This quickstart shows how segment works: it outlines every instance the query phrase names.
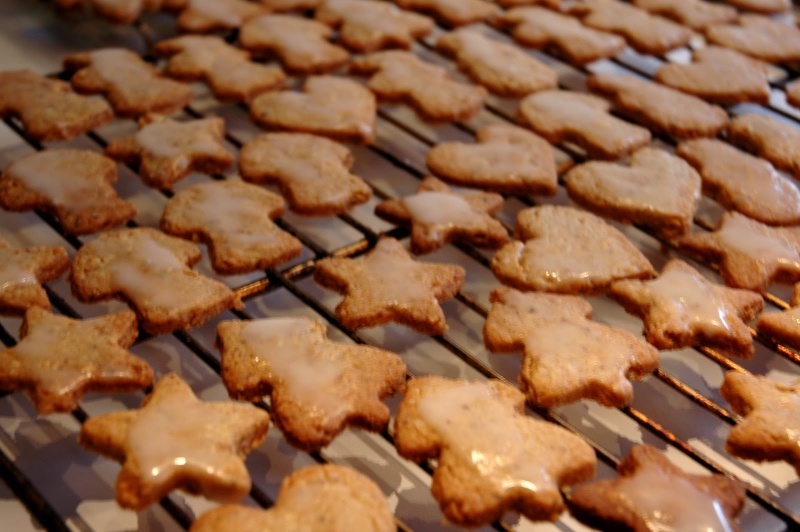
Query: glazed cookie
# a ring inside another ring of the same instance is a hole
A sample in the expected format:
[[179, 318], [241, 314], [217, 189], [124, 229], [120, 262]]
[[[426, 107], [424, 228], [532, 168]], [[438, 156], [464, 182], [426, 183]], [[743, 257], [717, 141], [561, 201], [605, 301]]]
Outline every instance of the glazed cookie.
[[345, 142], [357, 144], [371, 144], [374, 139], [377, 108], [375, 97], [372, 92], [356, 81], [340, 77], [328, 76], [313, 76], [306, 79], [301, 92], [287, 91], [263, 94], [253, 100], [250, 105], [250, 115], [254, 120], [265, 128], [293, 131], [321, 135]]
[[124, 299], [134, 309], [144, 330], [153, 335], [167, 333], [179, 329], [189, 329], [230, 308], [241, 308], [242, 304], [237, 295], [220, 282], [201, 275], [188, 267], [200, 261], [201, 253], [196, 245], [153, 229], [141, 227], [104, 233], [83, 245], [75, 255], [70, 278], [73, 294], [82, 302], [92, 302], [114, 298]]
[[484, 88], [459, 82], [452, 79], [443, 67], [425, 62], [410, 52], [393, 50], [378, 52], [354, 59], [350, 65], [350, 72], [371, 76], [367, 85], [377, 96], [380, 100], [390, 102], [401, 101], [407, 103], [425, 119], [433, 121], [455, 121], [469, 119], [482, 108], [487, 94]]
[[596, 30], [585, 26], [573, 17], [540, 7], [517, 7], [501, 13], [493, 17], [494, 24], [501, 28], [510, 29], [515, 40], [525, 46], [554, 51], [569, 62], [581, 65], [601, 59], [615, 56], [625, 48], [625, 40], [615, 34]]
[[679, 90], [699, 97], [711, 102], [723, 104], [732, 104], [744, 102], [754, 102], [765, 103], [769, 101], [770, 90], [766, 65], [732, 50], [715, 46], [694, 50], [692, 64], [680, 64], [674, 63], [666, 64], [657, 71], [654, 80]]
[[318, 8], [324, 0], [260, 0], [260, 4], [265, 6], [270, 12], [281, 13], [293, 11], [305, 11]]
[[612, 101], [615, 110], [655, 132], [679, 138], [691, 138], [715, 136], [727, 127], [729, 123], [728, 115], [722, 108], [707, 103], [699, 98], [632, 75], [599, 73], [591, 75], [587, 80], [587, 88], [608, 98]]
[[552, 68], [540, 62], [516, 46], [498, 41], [487, 37], [482, 33], [473, 29], [459, 29], [443, 35], [438, 39], [436, 45], [437, 49], [454, 58], [458, 68], [475, 82], [485, 87], [490, 91], [501, 96], [512, 97], [522, 97], [533, 92], [555, 88], [557, 84], [557, 74]]
[[217, 327], [217, 344], [222, 354], [222, 377], [231, 398], [253, 402], [269, 396], [273, 421], [290, 444], [305, 451], [316, 451], [326, 446], [347, 427], [358, 427], [366, 430], [379, 431], [386, 429], [390, 416], [389, 408], [380, 401], [405, 387], [406, 367], [401, 358], [393, 353], [370, 346], [338, 344], [327, 340], [325, 323], [305, 318], [276, 318], [248, 321], [222, 321]]
[[117, 168], [115, 162], [93, 151], [72, 149], [48, 149], [24, 157], [11, 163], [0, 176], [0, 205], [5, 209], [15, 211], [26, 211], [36, 209], [53, 214], [66, 233], [76, 235], [91, 233], [111, 228], [131, 220], [137, 213], [135, 206], [119, 197], [112, 186], [117, 180]]
[[757, 13], [766, 14], [775, 14], [789, 11], [792, 6], [791, 0], [727, 0], [728, 3], [740, 9]]
[[[522, 366], [519, 378], [520, 388], [532, 404], [540, 408], [552, 408], [584, 399], [590, 399], [606, 406], [622, 407], [631, 402], [633, 392], [630, 380], [640, 380], [657, 369], [659, 364], [659, 351], [640, 338], [626, 331], [588, 320], [591, 308], [586, 301], [572, 296], [537, 293], [524, 293], [509, 289], [497, 289], [491, 295], [493, 305], [488, 314], [484, 328], [484, 338], [487, 346], [511, 347], [523, 350]], [[587, 372], [579, 368], [593, 368]]]
[[130, 24], [137, 20], [144, 11], [157, 11], [163, 8], [164, 0], [54, 0], [54, 5], [59, 9], [69, 10], [84, 7], [88, 7], [92, 13], [97, 15], [115, 24]]
[[759, 318], [757, 324], [757, 328], [760, 335], [768, 337], [775, 341], [788, 346], [797, 351], [800, 351], [800, 308], [796, 296], [792, 304], [796, 306], [780, 312], [763, 313]]
[[564, 206], [543, 205], [522, 210], [517, 217], [516, 237], [521, 240], [509, 243], [497, 252], [491, 262], [492, 271], [501, 282], [521, 290], [536, 290], [563, 293], [592, 294], [604, 291], [614, 281], [627, 278], [650, 278], [654, 273], [653, 267], [640, 251], [619, 231], [595, 215], [581, 210]]
[[375, 211], [378, 216], [396, 224], [411, 226], [411, 251], [416, 254], [430, 253], [439, 249], [449, 242], [456, 241], [468, 243], [475, 246], [496, 249], [508, 242], [508, 234], [504, 226], [497, 220], [493, 218], [503, 205], [503, 197], [496, 193], [473, 192], [458, 193], [451, 190], [446, 184], [434, 177], [426, 177], [421, 183], [416, 193], [402, 198], [386, 200], [376, 206]]
[[261, 184], [265, 183], [276, 184], [287, 199], [291, 209], [299, 214], [311, 216], [327, 216], [342, 213], [371, 199], [372, 191], [368, 184], [350, 172], [354, 159], [351, 151], [341, 144], [325, 138], [302, 133], [268, 133], [254, 138], [241, 148], [239, 160], [240, 172], [245, 180]]
[[177, 22], [179, 31], [187, 33], [204, 33], [216, 30], [227, 30], [238, 28], [250, 19], [270, 12], [264, 0], [256, 2], [245, 0], [166, 0], [170, 5], [170, 9], [180, 11]]
[[568, 194], [577, 204], [596, 214], [625, 223], [630, 223], [645, 226], [666, 238], [673, 238], [687, 233], [691, 227], [694, 215], [700, 200], [701, 179], [697, 172], [683, 160], [662, 150], [647, 147], [640, 149], [631, 156], [628, 166], [599, 161], [591, 161], [572, 168], [564, 178]]
[[7, 315], [23, 315], [28, 308], [35, 307], [50, 309], [50, 303], [46, 292], [42, 284], [55, 279], [70, 268], [70, 259], [66, 249], [60, 246], [36, 246], [24, 248], [13, 247], [0, 236], [0, 314]]
[[428, 151], [426, 162], [429, 169], [446, 182], [456, 185], [509, 194], [527, 194], [550, 196], [555, 194], [557, 187], [556, 164], [552, 146], [543, 139], [530, 132], [511, 125], [495, 124], [482, 127], [476, 134], [476, 144], [467, 144], [456, 142], [439, 143]]
[[798, 436], [800, 429], [800, 383], [781, 384], [761, 376], [752, 375], [736, 371], [730, 371], [725, 374], [725, 378], [719, 391], [735, 413], [743, 417], [731, 430], [726, 443], [726, 450], [731, 454], [738, 457], [759, 462], [786, 460], [800, 475], [800, 446], [798, 446]]
[[532, 520], [556, 520], [565, 508], [560, 489], [589, 479], [594, 476], [596, 459], [592, 448], [578, 436], [555, 424], [524, 415], [525, 398], [521, 392], [496, 380], [473, 382], [428, 376], [409, 380], [395, 420], [395, 444], [400, 455], [416, 462], [431, 459], [439, 460], [433, 475], [431, 490], [447, 520], [457, 525], [470, 527], [491, 523], [502, 518], [506, 511], [513, 510]]
[[78, 442], [89, 450], [121, 462], [122, 467], [116, 482], [116, 499], [123, 508], [141, 510], [159, 501], [175, 488], [222, 502], [234, 502], [246, 496], [251, 488], [251, 480], [244, 463], [244, 456], [264, 440], [269, 424], [269, 415], [263, 410], [249, 404], [226, 402], [205, 402], [197, 399], [188, 384], [171, 372], [160, 379], [138, 409], [118, 411], [89, 418], [82, 425]]
[[796, 177], [800, 177], [800, 134], [800, 130], [793, 125], [779, 121], [766, 115], [751, 113], [735, 117], [731, 122], [728, 138], [731, 142], [768, 160], [778, 168], [792, 173]]
[[800, 107], [800, 80], [796, 80], [786, 84], [784, 88], [786, 96], [787, 103], [795, 107]]
[[309, 467], [293, 473], [282, 481], [275, 505], [266, 510], [236, 505], [223, 506], [207, 512], [192, 524], [190, 532], [217, 532], [221, 530], [253, 531], [280, 530], [302, 530], [306, 532], [341, 532], [350, 531], [373, 532], [394, 532], [397, 528], [387, 501], [376, 484], [366, 477], [352, 469], [330, 464]]
[[711, 43], [737, 50], [742, 53], [767, 62], [775, 63], [800, 62], [800, 30], [793, 24], [788, 24], [760, 15], [745, 14], [740, 16], [735, 23], [715, 25], [706, 28], [706, 39]]
[[314, 280], [323, 286], [344, 295], [344, 299], [336, 306], [336, 316], [348, 329], [356, 329], [379, 326], [394, 322], [407, 326], [422, 334], [441, 335], [447, 330], [444, 313], [439, 303], [455, 296], [464, 282], [465, 272], [461, 266], [453, 264], [428, 263], [413, 260], [399, 242], [393, 238], [383, 237], [369, 253], [359, 258], [330, 257], [318, 261], [314, 273]]
[[105, 149], [105, 154], [117, 160], [139, 166], [139, 174], [146, 186], [162, 189], [170, 189], [176, 183], [194, 171], [210, 174], [222, 172], [234, 162], [234, 156], [221, 144], [225, 134], [224, 120], [219, 117], [214, 117], [181, 122], [150, 114], [139, 122], [140, 129], [136, 134], [111, 141]]
[[201, 241], [208, 246], [212, 266], [217, 273], [224, 275], [241, 274], [274, 267], [298, 256], [302, 250], [301, 242], [276, 226], [272, 221], [284, 214], [285, 202], [282, 197], [258, 186], [234, 180], [204, 182], [179, 191], [168, 201], [161, 218], [161, 227], [166, 233], [195, 241]]
[[71, 79], [72, 86], [79, 92], [92, 94], [101, 93], [105, 95], [117, 115], [121, 117], [137, 117], [151, 112], [160, 113], [171, 113], [185, 107], [192, 99], [192, 90], [188, 85], [161, 77], [156, 68], [143, 60], [134, 52], [120, 48], [107, 48], [86, 52], [81, 52], [66, 56], [64, 60], [65, 69], [76, 71]]
[[736, 9], [728, 5], [700, 0], [634, 0], [634, 5], [653, 14], [663, 16], [696, 30], [700, 31], [711, 25], [731, 22], [736, 20], [738, 13]]
[[455, 27], [485, 21], [492, 15], [499, 11], [497, 5], [485, 0], [395, 0], [396, 4], [403, 9], [418, 11], [434, 17], [441, 23], [450, 27]]
[[746, 290], [730, 288], [710, 282], [691, 266], [681, 260], [673, 259], [666, 264], [658, 278], [650, 281], [626, 280], [613, 283], [609, 295], [623, 306], [627, 312], [641, 318], [644, 323], [644, 333], [648, 341], [659, 349], [677, 349], [697, 345], [720, 348], [730, 355], [748, 358], [754, 354], [753, 340], [746, 323], [755, 317], [764, 308], [764, 302], [760, 294]]
[[717, 229], [713, 232], [696, 233], [683, 237], [680, 242], [681, 248], [717, 265], [724, 281], [730, 286], [764, 293], [773, 282], [784, 283], [794, 283], [800, 281], [800, 227], [770, 227], [735, 212], [724, 213]]
[[135, 314], [127, 311], [91, 319], [79, 320], [53, 314], [40, 308], [32, 307], [26, 313], [21, 327], [20, 340], [15, 346], [0, 352], [0, 389], [8, 391], [26, 391], [40, 413], [69, 412], [75, 409], [82, 398], [87, 392], [120, 393], [143, 389], [151, 385], [154, 371], [146, 362], [127, 351], [139, 335]]
[[715, 139], [698, 139], [681, 142], [676, 149], [676, 154], [685, 159], [699, 171], [703, 181], [703, 192], [727, 209], [738, 211], [750, 218], [771, 225], [795, 225], [800, 223], [800, 192], [792, 181], [776, 172], [772, 165], [768, 162], [740, 151], [726, 143]]
[[551, 90], [531, 94], [521, 101], [518, 111], [518, 119], [551, 143], [571, 142], [586, 150], [592, 158], [614, 159], [622, 157], [649, 143], [652, 134], [646, 129], [623, 121], [610, 114], [610, 104], [604, 99], [588, 94], [562, 90]]
[[88, 97], [79, 95], [73, 92], [68, 83], [60, 80], [47, 78], [29, 70], [0, 72], [0, 118], [11, 117], [19, 119], [29, 137], [38, 141], [51, 141], [68, 140], [109, 122], [113, 119], [113, 113], [107, 102], [99, 96]]
[[220, 37], [190, 35], [159, 41], [152, 50], [157, 57], [169, 57], [163, 70], [165, 74], [182, 81], [206, 81], [216, 99], [223, 101], [248, 101], [259, 94], [282, 86], [286, 76], [279, 67], [252, 62], [248, 52], [230, 45]]
[[339, 43], [358, 53], [368, 53], [387, 48], [410, 48], [414, 41], [427, 35], [432, 31], [435, 25], [433, 20], [426, 16], [400, 9], [391, 3], [372, 0], [326, 0], [315, 13], [315, 19], [339, 30]]
[[701, 527], [711, 530], [739, 530], [736, 518], [743, 509], [746, 495], [746, 487], [737, 480], [721, 474], [701, 475], [687, 473], [671, 463], [666, 454], [648, 445], [636, 445], [617, 467], [620, 478], [603, 480], [579, 487], [570, 494], [568, 504], [572, 515], [585, 524], [603, 530], [657, 530], [661, 529], [686, 530]]
[[692, 36], [691, 31], [687, 28], [669, 20], [649, 13], [632, 5], [616, 0], [584, 0], [569, 7], [569, 13], [578, 16], [585, 25], [600, 30], [619, 34], [625, 38], [629, 45], [639, 52], [652, 55], [661, 55], [671, 50], [687, 44]]
[[242, 47], [258, 55], [276, 57], [287, 70], [293, 73], [306, 75], [326, 72], [337, 68], [348, 62], [349, 55], [346, 50], [329, 42], [334, 31], [326, 25], [316, 21], [300, 17], [287, 15], [263, 15], [250, 20], [241, 27], [239, 34], [239, 41]]

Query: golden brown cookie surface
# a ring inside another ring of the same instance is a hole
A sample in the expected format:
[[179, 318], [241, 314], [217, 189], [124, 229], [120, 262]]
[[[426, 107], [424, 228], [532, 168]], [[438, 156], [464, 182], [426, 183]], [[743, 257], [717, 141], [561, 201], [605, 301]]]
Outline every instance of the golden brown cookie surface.
[[484, 0], [394, 0], [397, 5], [403, 9], [418, 11], [432, 16], [445, 25], [453, 27], [484, 21], [498, 11], [498, 7], [491, 2]]
[[731, 122], [728, 138], [732, 143], [768, 160], [778, 168], [790, 172], [796, 177], [800, 176], [800, 131], [792, 125], [777, 120], [769, 116], [753, 113], [736, 116]]
[[732, 49], [764, 61], [776, 63], [794, 62], [800, 60], [800, 30], [795, 25], [772, 20], [768, 17], [750, 14], [742, 14], [735, 23], [714, 25], [706, 28], [706, 36], [709, 42]]
[[654, 14], [663, 16], [696, 30], [702, 30], [711, 25], [735, 21], [738, 15], [737, 10], [731, 6], [702, 0], [634, 0], [634, 5]]
[[12, 246], [0, 237], [0, 313], [8, 315], [23, 315], [27, 309], [34, 306], [46, 309], [51, 308], [48, 296], [42, 284], [55, 279], [70, 268], [70, 259], [65, 248], [58, 246], [35, 246], [22, 248]]

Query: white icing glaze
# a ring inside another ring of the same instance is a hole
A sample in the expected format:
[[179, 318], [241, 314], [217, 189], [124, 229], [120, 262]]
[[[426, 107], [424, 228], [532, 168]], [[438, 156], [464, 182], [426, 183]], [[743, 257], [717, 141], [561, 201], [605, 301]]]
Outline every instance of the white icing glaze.
[[70, 158], [62, 158], [61, 152], [56, 150], [41, 152], [33, 156], [20, 159], [13, 164], [13, 177], [21, 181], [29, 188], [48, 198], [55, 204], [77, 208], [90, 203], [85, 194], [102, 185], [102, 177], [88, 174], [77, 167], [69, 164]]
[[[462, 460], [473, 465], [488, 482], [492, 483], [498, 490], [521, 489], [535, 491], [552, 486], [552, 480], [543, 467], [526, 457], [526, 444], [513, 415], [509, 415], [509, 409], [492, 396], [488, 383], [470, 383], [443, 388], [426, 394], [420, 398], [418, 406], [419, 415], [445, 442], [448, 447]], [[485, 422], [492, 419], [492, 423]]]
[[525, 270], [539, 270], [546, 279], [557, 283], [580, 279], [588, 279], [598, 276], [603, 276], [610, 272], [625, 271], [626, 265], [618, 247], [611, 244], [608, 249], [598, 250], [596, 246], [583, 242], [568, 241], [561, 239], [555, 242], [545, 237], [530, 241], [520, 248], [520, 261]]
[[141, 81], [151, 78], [152, 74], [147, 64], [134, 53], [124, 49], [102, 49], [91, 52], [91, 58], [92, 66], [102, 78], [111, 83], [126, 83], [133, 79]]
[[530, 344], [537, 358], [544, 360], [539, 368], [544, 370], [548, 366], [556, 366], [565, 376], [569, 375], [582, 380], [589, 375], [605, 379], [605, 375], [601, 376], [597, 373], [614, 370], [617, 378], [624, 380], [627, 362], [630, 358], [630, 350], [614, 341], [614, 337], [602, 329], [602, 325], [590, 322], [585, 325], [570, 321], [555, 321], [544, 326], [536, 328], [526, 340], [526, 351]]
[[244, 247], [267, 246], [278, 241], [277, 233], [269, 230], [272, 225], [268, 218], [266, 208], [255, 199], [223, 186], [207, 187], [196, 197], [194, 203], [199, 223], [210, 234], [223, 234], [226, 239], [235, 241], [236, 245]]
[[469, 205], [465, 199], [458, 195], [444, 192], [432, 192], [426, 191], [402, 198], [402, 202], [409, 212], [413, 221], [421, 223], [452, 226], [470, 222], [479, 214]]
[[789, 244], [776, 237], [753, 231], [752, 226], [756, 223], [741, 215], [735, 215], [728, 218], [725, 224], [716, 234], [724, 245], [737, 250], [760, 262], [767, 263], [774, 262], [787, 269], [800, 270], [800, 254]]
[[147, 125], [135, 134], [135, 138], [138, 145], [144, 150], [158, 157], [171, 158], [180, 157], [187, 153], [217, 152], [219, 148], [219, 141], [208, 126], [214, 119], [202, 119], [184, 123], [171, 121], [155, 122]]
[[385, 302], [390, 302], [399, 306], [413, 305], [425, 300], [430, 300], [435, 302], [435, 298], [423, 283], [417, 278], [416, 263], [412, 260], [384, 254], [378, 249], [367, 257], [369, 272], [369, 288], [373, 298]]
[[[187, 8], [197, 12], [206, 17], [232, 27], [237, 27], [241, 25], [244, 20], [244, 18], [236, 7], [232, 2], [224, 2], [217, 0], [189, 0]], [[253, 3], [252, 7], [256, 8], [259, 4]]]
[[32, 271], [21, 266], [13, 260], [13, 255], [5, 250], [0, 250], [0, 292], [13, 287], [28, 285], [33, 285], [38, 283], [37, 279]]

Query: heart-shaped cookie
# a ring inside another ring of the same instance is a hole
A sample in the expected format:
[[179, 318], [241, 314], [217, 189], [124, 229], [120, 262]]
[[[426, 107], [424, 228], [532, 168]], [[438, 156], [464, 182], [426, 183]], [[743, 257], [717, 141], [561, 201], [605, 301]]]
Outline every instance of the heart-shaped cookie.
[[566, 188], [571, 199], [588, 210], [605, 217], [624, 222], [644, 225], [669, 238], [685, 234], [689, 229], [700, 198], [701, 179], [697, 172], [682, 159], [659, 149], [643, 148], [631, 155], [629, 166], [606, 162], [592, 161], [573, 168], [565, 177]]
[[321, 135], [345, 142], [360, 144], [367, 144], [373, 142], [376, 116], [376, 99], [370, 91], [357, 82], [334, 76], [314, 76], [306, 79], [302, 93], [290, 91], [276, 92], [263, 94], [252, 101], [250, 108], [251, 117], [259, 124], [269, 129], [294, 131]]
[[509, 194], [529, 194], [550, 196], [555, 194], [557, 184], [556, 165], [552, 147], [543, 139], [532, 133], [517, 127], [505, 125], [491, 125], [481, 128], [476, 135], [477, 144], [451, 142], [438, 144], [429, 151], [427, 158], [428, 168], [443, 180], [452, 184]]

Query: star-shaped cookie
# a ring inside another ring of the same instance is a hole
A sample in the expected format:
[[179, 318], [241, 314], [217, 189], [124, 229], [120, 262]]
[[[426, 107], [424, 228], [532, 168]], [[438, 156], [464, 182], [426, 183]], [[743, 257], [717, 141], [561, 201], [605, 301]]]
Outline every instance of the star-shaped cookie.
[[736, 212], [727, 212], [722, 217], [719, 225], [715, 231], [690, 234], [682, 238], [679, 243], [680, 247], [718, 266], [723, 279], [727, 285], [764, 293], [773, 282], [790, 284], [800, 281], [800, 227], [771, 227], [756, 221]]
[[493, 217], [503, 205], [503, 198], [499, 194], [479, 192], [454, 192], [443, 182], [433, 177], [426, 177], [420, 184], [415, 194], [397, 199], [386, 200], [374, 207], [377, 215], [393, 223], [411, 226], [411, 249], [413, 253], [420, 254], [429, 253], [438, 250], [450, 241], [463, 241], [479, 247], [497, 248], [508, 242], [508, 233], [502, 224]]
[[797, 439], [800, 434], [800, 381], [789, 384], [781, 384], [762, 376], [733, 371], [728, 371], [719, 392], [731, 406], [734, 412], [743, 417], [731, 430], [726, 443], [726, 449], [730, 454], [746, 459], [760, 461], [773, 461], [784, 460], [789, 462], [800, 475], [800, 446]]
[[744, 485], [732, 478], [719, 474], [689, 474], [671, 463], [665, 454], [650, 445], [636, 445], [618, 465], [619, 478], [602, 480], [582, 486], [571, 493], [568, 500], [571, 513], [584, 523], [602, 530], [739, 530], [735, 518], [743, 509], [746, 493]]
[[521, 392], [498, 381], [472, 382], [452, 380], [437, 375], [410, 379], [395, 419], [395, 444], [400, 455], [416, 462], [431, 459], [439, 460], [433, 476], [431, 489], [447, 520], [457, 525], [471, 527], [490, 523], [501, 518], [505, 512], [512, 509], [532, 520], [556, 520], [565, 508], [560, 488], [583, 482], [593, 476], [596, 462], [594, 451], [582, 438], [555, 424], [534, 419], [524, 414], [525, 399]]
[[126, 350], [138, 336], [137, 320], [133, 312], [128, 311], [86, 320], [79, 320], [57, 315], [33, 306], [26, 312], [21, 328], [21, 340], [13, 347], [0, 352], [0, 389], [26, 391], [41, 414], [73, 411], [85, 393], [92, 391], [101, 392], [127, 392], [148, 387], [153, 381], [153, 371], [147, 363]]
[[348, 328], [353, 329], [378, 326], [393, 322], [405, 325], [423, 334], [440, 335], [447, 330], [444, 313], [439, 303], [454, 296], [462, 286], [466, 273], [461, 266], [453, 264], [428, 263], [413, 260], [398, 241], [392, 238], [381, 238], [370, 252], [361, 258], [328, 257], [317, 262], [313, 279], [325, 287], [343, 294], [345, 298], [336, 307], [337, 318]]
[[374, 431], [384, 430], [389, 421], [390, 411], [380, 400], [397, 392], [405, 383], [406, 367], [401, 358], [393, 353], [369, 346], [340, 344], [327, 340], [325, 324], [306, 318], [276, 318], [250, 321], [223, 321], [217, 327], [217, 344], [221, 352], [222, 378], [232, 398], [255, 402], [266, 396], [270, 397], [273, 422], [279, 427], [290, 444], [305, 451], [314, 451], [326, 446], [347, 427], [352, 426]]
[[13, 247], [0, 236], [0, 314], [11, 315], [22, 315], [30, 307], [50, 308], [50, 302], [42, 284], [55, 279], [70, 268], [70, 259], [66, 249], [60, 246], [36, 246], [24, 248]]
[[113, 120], [113, 112], [107, 102], [99, 96], [87, 97], [74, 93], [68, 83], [61, 80], [47, 78], [29, 70], [0, 72], [0, 117], [16, 117], [21, 121], [28, 136], [39, 141], [51, 141], [68, 140]]
[[111, 141], [105, 149], [105, 154], [115, 159], [132, 164], [138, 164], [140, 177], [147, 186], [162, 189], [170, 189], [174, 184], [194, 171], [210, 174], [222, 172], [233, 163], [234, 157], [222, 144], [225, 132], [224, 120], [219, 117], [214, 117], [181, 122], [154, 115], [150, 115], [140, 121], [140, 129], [136, 134]]
[[182, 81], [206, 81], [216, 99], [224, 101], [248, 101], [259, 94], [282, 86], [286, 76], [279, 66], [252, 62], [248, 52], [229, 44], [221, 37], [211, 36], [187, 35], [160, 41], [153, 48], [154, 54], [159, 57], [168, 57], [164, 70], [165, 74]]
[[301, 253], [302, 245], [299, 240], [278, 228], [272, 221], [284, 214], [285, 202], [282, 197], [261, 187], [236, 180], [203, 182], [179, 191], [168, 201], [161, 218], [161, 227], [166, 233], [185, 238], [202, 241], [208, 245], [212, 266], [216, 272], [225, 275], [241, 274], [272, 267], [292, 259]]
[[222, 530], [276, 530], [301, 530], [307, 532], [342, 532], [349, 531], [394, 532], [397, 528], [387, 501], [378, 486], [368, 478], [352, 469], [331, 464], [307, 467], [294, 473], [283, 480], [274, 506], [266, 510], [236, 505], [223, 506], [205, 513], [192, 525], [192, 532], [218, 532]]
[[116, 499], [123, 508], [141, 510], [157, 502], [175, 488], [222, 502], [234, 502], [246, 496], [250, 489], [251, 482], [243, 457], [264, 440], [269, 424], [269, 414], [253, 405], [230, 402], [206, 402], [198, 400], [187, 383], [171, 372], [160, 379], [138, 409], [115, 412], [90, 418], [82, 426], [79, 441], [87, 449], [123, 463], [116, 485]]
[[655, 272], [645, 256], [618, 230], [594, 214], [567, 206], [544, 205], [521, 210], [517, 217], [516, 237], [519, 241], [513, 241], [498, 250], [491, 262], [491, 268], [497, 278], [503, 283], [521, 290], [534, 290], [564, 293], [587, 294], [602, 292], [615, 280], [630, 278], [650, 278]]
[[759, 294], [746, 290], [730, 288], [710, 282], [691, 266], [681, 260], [673, 259], [666, 264], [658, 278], [650, 281], [630, 280], [619, 281], [612, 285], [609, 295], [618, 302], [630, 313], [641, 318], [644, 323], [644, 333], [649, 342], [660, 349], [676, 349], [696, 345], [705, 345], [719, 348], [731, 355], [748, 358], [754, 354], [753, 340], [746, 323], [760, 313], [764, 306], [764, 301]]

